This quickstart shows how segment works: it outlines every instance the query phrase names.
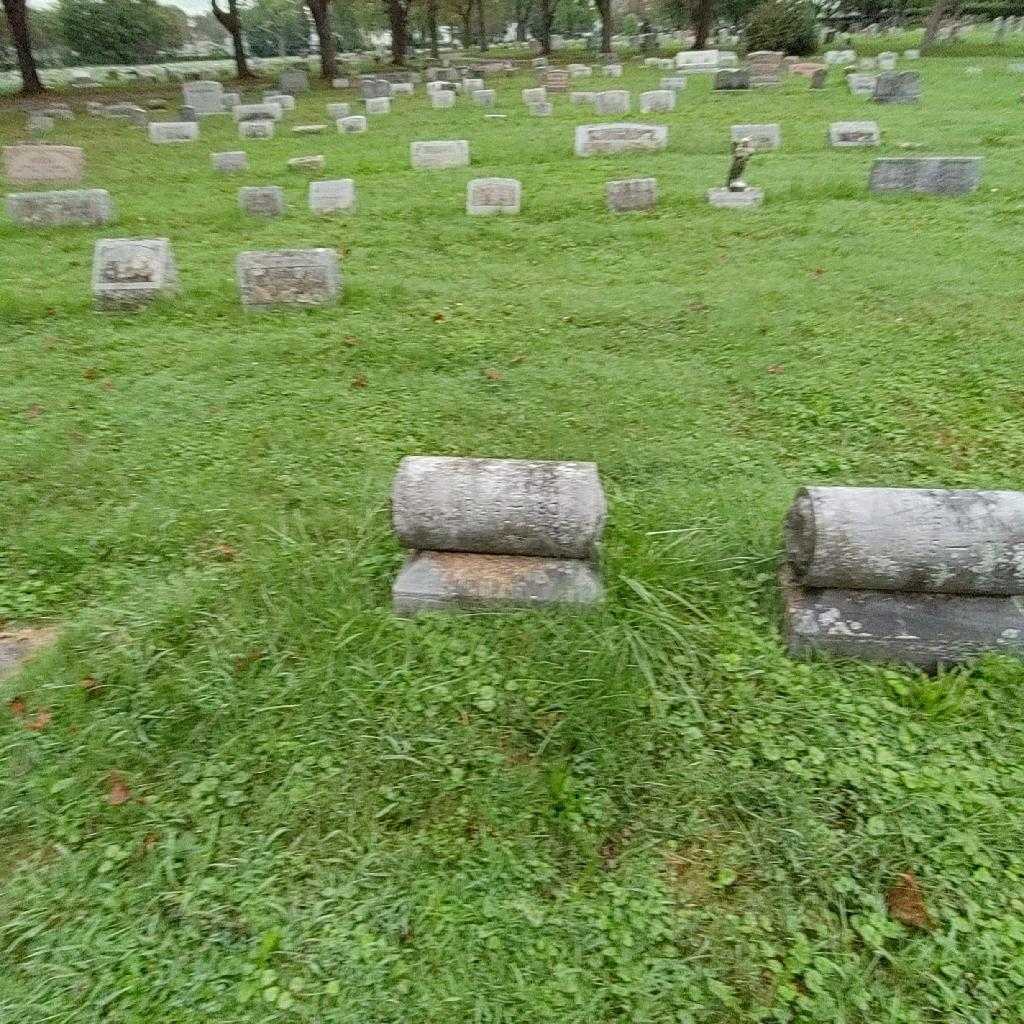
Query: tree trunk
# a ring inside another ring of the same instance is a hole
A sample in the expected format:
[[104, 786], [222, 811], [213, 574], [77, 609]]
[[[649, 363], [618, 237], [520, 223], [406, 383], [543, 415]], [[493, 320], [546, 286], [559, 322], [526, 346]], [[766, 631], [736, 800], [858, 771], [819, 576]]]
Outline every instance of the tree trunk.
[[11, 36], [15, 47], [22, 80], [21, 94], [26, 95], [37, 95], [46, 91], [40, 80], [32, 51], [25, 0], [2, 0]]
[[697, 0], [693, 18], [695, 38], [694, 45], [694, 50], [702, 50], [706, 49], [714, 18], [714, 0]]
[[439, 59], [439, 37], [437, 15], [437, 0], [428, 0], [427, 5], [427, 27], [431, 57], [436, 60]]
[[312, 16], [319, 42], [321, 69], [321, 77], [327, 81], [331, 81], [338, 76], [337, 69], [336, 48], [330, 14], [330, 0], [305, 0]]
[[922, 54], [926, 53], [934, 44], [942, 21], [954, 7], [958, 0], [936, 0], [935, 4], [925, 23], [925, 31], [920, 46], [920, 50]]
[[528, 22], [533, 6], [533, 0], [516, 0], [514, 11], [516, 24], [516, 42], [526, 42], [528, 33]]
[[476, 6], [478, 25], [478, 33], [479, 45], [481, 52], [487, 51], [489, 47], [487, 35], [485, 9], [485, 0], [476, 0]]
[[607, 54], [612, 52], [611, 38], [612, 36], [612, 9], [611, 0], [596, 0], [596, 4], [601, 21], [601, 52]]
[[211, 0], [213, 14], [221, 25], [230, 35], [232, 39], [237, 78], [241, 80], [247, 80], [255, 77], [249, 69], [245, 52], [240, 19], [237, 6], [237, 0], [228, 0], [228, 10], [224, 11], [219, 8], [216, 0]]
[[402, 0], [388, 0], [388, 11], [391, 33], [391, 39], [392, 65], [400, 67], [405, 66], [408, 49], [408, 4]]
[[551, 53], [551, 30], [554, 20], [556, 0], [539, 0], [539, 15], [538, 22], [540, 53], [548, 57]]

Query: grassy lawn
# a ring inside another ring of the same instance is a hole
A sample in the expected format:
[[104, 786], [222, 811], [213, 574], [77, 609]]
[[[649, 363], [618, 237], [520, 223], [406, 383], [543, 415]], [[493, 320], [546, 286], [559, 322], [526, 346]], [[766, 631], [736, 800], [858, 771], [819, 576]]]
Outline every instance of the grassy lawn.
[[[139, 130], [81, 116], [48, 137], [87, 148], [89, 186], [109, 188], [121, 211], [116, 228], [25, 231], [0, 225], [1, 478], [0, 617], [10, 625], [60, 625], [60, 643], [0, 686], [0, 1021], [152, 1023], [317, 1021], [362, 1024], [674, 1022], [1003, 1022], [1024, 1018], [1024, 721], [1021, 665], [995, 659], [936, 678], [849, 663], [790, 663], [780, 646], [774, 578], [782, 515], [798, 485], [815, 482], [1020, 488], [1024, 483], [1022, 108], [1005, 57], [926, 60], [919, 107], [878, 107], [850, 96], [843, 82], [712, 96], [707, 78], [692, 78], [674, 113], [630, 118], [671, 125], [667, 152], [583, 160], [571, 156], [573, 124], [602, 119], [560, 97], [553, 118], [530, 118], [518, 99], [527, 77], [498, 80], [500, 122], [469, 104], [434, 112], [420, 92], [359, 135], [249, 141], [250, 173], [214, 175], [208, 153], [242, 147], [230, 123], [205, 123], [197, 146], [151, 146]], [[597, 461], [611, 505], [604, 555], [608, 605], [588, 615], [392, 618], [388, 590], [402, 556], [390, 534], [387, 493], [398, 459], [409, 452]], [[243, 315], [232, 276], [239, 250], [308, 245], [341, 251], [346, 295], [337, 309]], [[871, 151], [826, 149], [828, 122], [866, 117], [881, 123], [885, 154], [984, 155], [983, 189], [964, 200], [867, 196]], [[93, 240], [109, 234], [171, 239], [185, 291], [177, 301], [133, 316], [94, 313], [88, 289]], [[784, 150], [753, 158], [746, 179], [767, 191], [760, 211], [710, 210], [703, 190], [724, 180], [731, 123], [780, 121]], [[305, 209], [306, 178], [284, 169], [288, 156], [325, 153], [330, 177], [354, 177], [360, 197], [356, 216], [317, 220]], [[525, 196], [520, 217], [466, 218], [468, 178], [518, 176]], [[431, 174], [408, 169], [410, 140], [468, 138], [472, 168]], [[603, 209], [605, 180], [656, 175], [658, 212], [614, 217]], [[234, 193], [242, 184], [284, 185], [289, 215], [269, 223], [242, 218]], [[322, 91], [302, 98], [288, 125], [324, 120]], [[614, 87], [656, 88], [661, 73], [632, 66]], [[891, 915], [887, 903], [915, 903], [906, 872], [917, 878], [927, 913]], [[21, 138], [24, 115], [0, 111], [0, 137]]]

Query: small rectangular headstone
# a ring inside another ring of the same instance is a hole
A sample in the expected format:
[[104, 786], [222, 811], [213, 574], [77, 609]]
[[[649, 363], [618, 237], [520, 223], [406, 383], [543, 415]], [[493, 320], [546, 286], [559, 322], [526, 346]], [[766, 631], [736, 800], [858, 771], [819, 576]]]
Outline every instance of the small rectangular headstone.
[[753, 145], [755, 152], [765, 152], [777, 150], [782, 146], [781, 126], [777, 124], [742, 124], [731, 126], [731, 142], [737, 142], [748, 138]]
[[528, 111], [533, 116], [550, 116], [553, 112], [553, 104], [546, 101], [544, 102], [532, 103], [528, 105]]
[[622, 76], [623, 70], [623, 66], [620, 64], [606, 64], [603, 69], [604, 73], [607, 77], [618, 78]]
[[226, 173], [247, 171], [249, 167], [248, 154], [244, 151], [231, 151], [229, 152], [216, 152], [211, 154], [211, 163], [214, 170]]
[[663, 77], [660, 82], [661, 88], [671, 90], [674, 92], [678, 92], [686, 88], [687, 80], [685, 76], [677, 75]]
[[410, 143], [411, 166], [415, 169], [447, 169], [468, 166], [470, 161], [468, 141], [462, 140], [452, 141], [417, 141]]
[[657, 193], [657, 183], [655, 178], [638, 178], [606, 182], [606, 197], [607, 207], [610, 212], [616, 213], [642, 211], [653, 209], [656, 205]]
[[849, 90], [855, 96], [863, 98], [873, 97], [878, 76], [867, 74], [849, 74], [846, 79]]
[[490, 107], [494, 105], [496, 97], [496, 92], [492, 89], [480, 89], [474, 91], [470, 94], [473, 102], [480, 106]]
[[307, 155], [288, 159], [286, 164], [289, 170], [304, 172], [319, 172], [324, 170], [326, 162], [324, 155], [319, 154], [315, 155]]
[[391, 94], [391, 85], [388, 81], [381, 79], [365, 79], [360, 84], [360, 93], [361, 97], [365, 102], [372, 99], [389, 98]]
[[224, 113], [224, 93], [223, 86], [219, 81], [206, 80], [183, 83], [182, 87], [183, 103], [194, 110], [197, 116]]
[[365, 111], [367, 115], [381, 115], [390, 113], [391, 109], [391, 101], [389, 97], [368, 98], [365, 102]]
[[778, 51], [755, 51], [747, 54], [746, 60], [750, 74], [750, 87], [761, 87], [780, 85], [784, 66], [783, 59], [785, 54]]
[[256, 119], [238, 122], [238, 127], [239, 137], [243, 139], [268, 139], [273, 137], [275, 130], [275, 122], [271, 120], [260, 121]]
[[169, 240], [165, 238], [153, 239], [100, 239], [95, 243], [92, 278], [92, 291], [96, 307], [103, 310], [139, 308], [159, 298], [175, 293], [178, 288], [178, 275]]
[[464, 78], [462, 82], [462, 88], [464, 93], [470, 94], [474, 92], [485, 88], [485, 83], [483, 78]]
[[466, 210], [469, 215], [518, 214], [521, 208], [521, 185], [518, 180], [509, 178], [478, 178], [468, 182]]
[[48, 183], [77, 184], [83, 179], [85, 168], [85, 152], [78, 147], [25, 143], [2, 147], [2, 158], [5, 179], [11, 184], [35, 184]]
[[344, 212], [354, 212], [356, 207], [356, 193], [354, 179], [327, 180], [310, 182], [308, 196], [309, 209], [315, 214], [322, 215]]
[[450, 109], [455, 106], [456, 96], [455, 92], [444, 90], [437, 90], [430, 93], [431, 105], [433, 109]]
[[295, 109], [296, 103], [294, 96], [285, 93], [277, 92], [268, 92], [263, 95], [263, 103], [273, 103], [279, 106], [283, 112], [291, 111]]
[[80, 226], [97, 226], [112, 222], [115, 217], [115, 208], [108, 191], [99, 189], [19, 193], [8, 194], [6, 198], [7, 213], [17, 225], [29, 227]]
[[333, 304], [340, 294], [342, 282], [338, 257], [334, 250], [323, 248], [308, 249], [241, 252], [236, 260], [236, 277], [243, 306], [247, 309], [258, 310], [280, 307], [319, 307]]
[[528, 106], [533, 103], [539, 103], [546, 102], [547, 95], [545, 87], [538, 87], [536, 88], [527, 88], [522, 90], [521, 95], [523, 103]]
[[336, 122], [341, 118], [349, 116], [350, 112], [350, 103], [329, 103], [326, 108], [327, 114], [330, 119]]
[[625, 90], [608, 90], [596, 93], [594, 104], [596, 112], [600, 114], [612, 115], [628, 113], [630, 109], [631, 99], [629, 91]]
[[293, 95], [308, 92], [310, 88], [308, 71], [304, 68], [291, 68], [281, 72], [279, 79], [279, 86], [282, 93]]
[[234, 120], [238, 123], [249, 121], [280, 121], [283, 116], [283, 109], [279, 103], [245, 104], [240, 104], [232, 110]]
[[876, 121], [860, 121], [858, 122], [835, 122], [830, 125], [828, 132], [829, 145], [833, 148], [848, 148], [875, 147], [880, 145], [880, 130]]
[[544, 86], [547, 91], [558, 93], [566, 92], [570, 89], [570, 78], [581, 77], [577, 75], [571, 75], [569, 71], [563, 69], [549, 68], [544, 74], [543, 78]]
[[199, 124], [194, 122], [151, 122], [148, 127], [150, 143], [163, 144], [188, 143], [196, 141], [199, 137]]
[[907, 104], [919, 102], [921, 92], [920, 75], [916, 72], [884, 72], [877, 77], [872, 98], [876, 103], [899, 104]]
[[337, 124], [339, 132], [343, 134], [356, 133], [361, 133], [367, 131], [367, 118], [362, 115], [352, 115], [338, 119]]
[[732, 208], [745, 209], [756, 208], [762, 204], [764, 192], [760, 189], [750, 188], [740, 191], [736, 191], [725, 188], [708, 189], [707, 197], [711, 206], [722, 208]]
[[639, 109], [641, 113], [661, 113], [673, 111], [675, 106], [676, 93], [669, 89], [655, 90], [641, 93], [639, 97]]
[[283, 215], [286, 208], [283, 190], [278, 186], [251, 186], [240, 188], [238, 192], [238, 199], [239, 207], [243, 213], [251, 216], [268, 217], [275, 217]]
[[869, 191], [876, 194], [896, 192], [939, 195], [944, 196], [960, 196], [974, 192], [980, 185], [983, 159], [979, 157], [894, 157], [876, 159], [871, 170], [869, 182]]
[[722, 69], [715, 73], [713, 87], [714, 91], [722, 91], [745, 90], [751, 88], [750, 74], [747, 69]]
[[581, 157], [629, 152], [647, 152], [665, 149], [668, 142], [668, 126], [625, 123], [608, 123], [610, 124], [582, 125], [575, 128], [574, 154]]

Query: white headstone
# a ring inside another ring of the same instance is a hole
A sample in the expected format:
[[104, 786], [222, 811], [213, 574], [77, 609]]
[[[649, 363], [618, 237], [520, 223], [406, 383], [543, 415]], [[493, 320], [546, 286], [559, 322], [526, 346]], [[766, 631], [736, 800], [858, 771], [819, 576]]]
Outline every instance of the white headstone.
[[509, 214], [519, 214], [521, 205], [521, 185], [518, 180], [507, 178], [478, 178], [468, 182], [466, 209], [469, 215]]
[[158, 298], [174, 294], [178, 289], [178, 275], [169, 240], [165, 238], [151, 239], [119, 239], [99, 239], [95, 244], [92, 277], [92, 292], [97, 309], [138, 309]]
[[415, 169], [445, 169], [468, 166], [470, 161], [468, 141], [461, 140], [453, 141], [419, 141], [410, 143], [411, 166]]
[[602, 124], [577, 126], [575, 133], [574, 151], [577, 156], [585, 157], [626, 152], [647, 152], [665, 149], [668, 141], [668, 126], [625, 123]]

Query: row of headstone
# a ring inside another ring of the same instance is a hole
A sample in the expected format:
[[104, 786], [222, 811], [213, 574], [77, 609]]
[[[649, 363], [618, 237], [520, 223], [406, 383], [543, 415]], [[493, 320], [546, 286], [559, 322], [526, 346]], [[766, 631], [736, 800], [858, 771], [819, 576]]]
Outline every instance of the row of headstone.
[[[908, 663], [930, 670], [989, 652], [1024, 655], [1024, 570], [1019, 554], [1024, 546], [1024, 492], [952, 491], [900, 488], [812, 487], [800, 489], [783, 525], [785, 556], [780, 573], [787, 647], [792, 656], [823, 653], [875, 661]], [[403, 458], [391, 488], [393, 534], [408, 555], [391, 589], [395, 614], [594, 606], [605, 599], [598, 561], [608, 507], [595, 463], [422, 456]]]

